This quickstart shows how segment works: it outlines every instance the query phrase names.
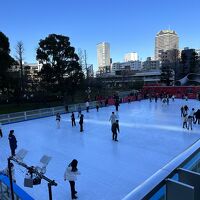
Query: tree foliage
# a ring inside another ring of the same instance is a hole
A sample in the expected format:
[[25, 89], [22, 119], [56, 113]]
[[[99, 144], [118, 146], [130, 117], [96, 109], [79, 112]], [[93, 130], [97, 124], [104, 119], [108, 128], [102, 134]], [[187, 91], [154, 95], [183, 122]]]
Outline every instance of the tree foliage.
[[75, 48], [70, 45], [69, 37], [61, 35], [51, 34], [43, 40], [40, 40], [36, 58], [42, 64], [42, 68], [40, 73], [43, 83], [47, 88], [52, 90], [54, 89], [60, 92], [63, 97], [66, 93], [74, 93], [83, 78], [82, 68], [79, 64], [78, 60], [79, 60], [78, 56], [75, 52]]
[[15, 62], [15, 61], [10, 55], [10, 46], [8, 37], [4, 34], [5, 33], [0, 32], [0, 88], [4, 94], [5, 90], [8, 90], [9, 84], [9, 75], [8, 70]]

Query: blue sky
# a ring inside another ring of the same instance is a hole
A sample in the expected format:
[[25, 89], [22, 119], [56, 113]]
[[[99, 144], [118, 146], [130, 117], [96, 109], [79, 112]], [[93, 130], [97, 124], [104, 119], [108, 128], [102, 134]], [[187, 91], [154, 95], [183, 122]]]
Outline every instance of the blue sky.
[[200, 48], [200, 11], [199, 13], [200, 4], [200, 0], [168, 0], [164, 1], [160, 0], [33, 0], [1, 0], [0, 13], [0, 30], [9, 37], [11, 48], [11, 54], [15, 56], [15, 48], [17, 41], [23, 41], [25, 48], [25, 61], [30, 62], [35, 62], [35, 51], [38, 45], [39, 40], [44, 38], [50, 33], [62, 34], [70, 37], [71, 44], [77, 49], [80, 48], [87, 51], [88, 61], [96, 67], [97, 63], [96, 52], [96, 44], [102, 41], [106, 41], [110, 43], [111, 49], [111, 55], [113, 62], [122, 61], [125, 53], [133, 51], [137, 52], [144, 61], [146, 57], [154, 55], [154, 40], [156, 33], [162, 29], [167, 29], [169, 26], [178, 33], [180, 41], [180, 48], [187, 46], [195, 48]]

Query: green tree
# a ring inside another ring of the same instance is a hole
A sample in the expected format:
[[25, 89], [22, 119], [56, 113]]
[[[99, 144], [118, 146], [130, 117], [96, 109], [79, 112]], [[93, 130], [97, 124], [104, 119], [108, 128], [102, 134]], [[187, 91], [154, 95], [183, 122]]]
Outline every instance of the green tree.
[[9, 82], [9, 73], [8, 71], [11, 66], [15, 63], [15, 61], [10, 55], [10, 47], [9, 40], [4, 33], [0, 32], [0, 88], [3, 94], [5, 94], [6, 91], [8, 93], [10, 83]]
[[44, 85], [52, 91], [59, 91], [61, 96], [63, 97], [67, 94], [75, 95], [74, 94], [78, 88], [77, 88], [80, 83], [82, 78], [83, 78], [83, 74], [82, 69], [78, 61], [79, 59], [78, 55], [75, 52], [75, 48], [70, 45], [69, 37], [61, 35], [51, 34], [49, 36], [39, 42], [39, 47], [37, 48], [37, 52], [36, 59], [42, 64], [42, 68], [40, 74]]

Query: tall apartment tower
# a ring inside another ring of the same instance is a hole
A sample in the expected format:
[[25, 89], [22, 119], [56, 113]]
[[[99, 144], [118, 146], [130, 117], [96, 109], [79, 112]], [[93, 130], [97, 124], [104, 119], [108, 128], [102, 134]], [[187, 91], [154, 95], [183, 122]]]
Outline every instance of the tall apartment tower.
[[106, 42], [102, 42], [97, 44], [97, 54], [98, 66], [98, 70], [101, 72], [106, 72], [110, 71], [110, 44]]
[[138, 54], [136, 52], [133, 52], [125, 54], [124, 59], [125, 62], [134, 61], [138, 60]]
[[160, 56], [162, 52], [164, 52], [168, 50], [175, 49], [179, 49], [179, 38], [176, 32], [172, 30], [162, 30], [156, 35], [155, 40], [155, 58], [156, 60], [160, 60]]

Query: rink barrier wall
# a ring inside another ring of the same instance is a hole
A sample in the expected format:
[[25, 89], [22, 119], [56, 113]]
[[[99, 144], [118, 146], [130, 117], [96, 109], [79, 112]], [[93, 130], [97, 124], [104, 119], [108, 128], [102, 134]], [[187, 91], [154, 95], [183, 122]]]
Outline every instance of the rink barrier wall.
[[[11, 195], [10, 194], [10, 181], [8, 177], [3, 175], [0, 175], [0, 199], [5, 200], [9, 200]], [[16, 184], [13, 181], [13, 184], [14, 196], [16, 200], [35, 200], [23, 190]]]
[[[78, 104], [74, 104], [66, 106], [62, 106], [47, 108], [31, 110], [23, 112], [19, 112], [6, 114], [1, 114], [0, 117], [0, 122], [2, 125], [7, 124], [21, 122], [23, 121], [36, 119], [48, 117], [56, 115], [56, 113], [64, 114], [66, 113], [73, 112], [77, 112], [80, 104], [81, 110], [86, 110], [86, 108], [85, 103], [80, 103]], [[130, 99], [130, 102], [135, 101], [139, 101], [144, 99], [144, 97], [143, 92], [136, 95], [128, 96], [119, 99], [120, 103], [127, 103]], [[100, 99], [102, 100], [88, 102], [90, 103], [90, 109], [94, 109], [96, 106], [97, 102], [99, 103], [99, 107], [104, 107], [105, 105], [105, 99]], [[115, 99], [111, 97], [109, 98], [108, 99], [108, 106], [116, 104], [115, 103]], [[196, 95], [197, 94], [191, 94], [187, 96], [190, 99], [195, 99]], [[175, 96], [177, 97], [175, 98], [181, 98], [183, 97], [179, 94]]]
[[[20, 122], [30, 120], [42, 118], [53, 116], [57, 113], [63, 114], [71, 112], [77, 112], [78, 110], [79, 105], [80, 105], [81, 109], [82, 110], [86, 110], [86, 108], [85, 103], [81, 103], [79, 104], [78, 104], [68, 105], [67, 111], [66, 108], [66, 106], [62, 106], [48, 108], [32, 110], [23, 112], [19, 112], [7, 114], [4, 114], [0, 115], [0, 122], [2, 125], [7, 124]], [[90, 102], [90, 108], [92, 109], [96, 107], [97, 100], [92, 102]], [[102, 103], [104, 104], [104, 102], [102, 99]]]
[[[124, 197], [122, 200], [142, 200], [157, 199], [153, 198], [159, 191], [162, 187], [164, 187], [168, 178], [172, 178], [176, 175], [178, 167], [179, 168], [191, 168], [192, 165], [194, 165], [194, 162], [199, 162], [200, 158], [199, 154], [198, 157], [193, 160], [192, 160], [200, 151], [200, 139], [199, 139], [191, 146], [172, 160], [166, 165], [159, 170], [150, 177], [137, 187]], [[161, 195], [165, 195], [164, 191], [161, 191]], [[157, 197], [159, 199], [160, 199], [160, 195], [159, 198]]]

